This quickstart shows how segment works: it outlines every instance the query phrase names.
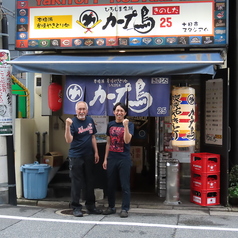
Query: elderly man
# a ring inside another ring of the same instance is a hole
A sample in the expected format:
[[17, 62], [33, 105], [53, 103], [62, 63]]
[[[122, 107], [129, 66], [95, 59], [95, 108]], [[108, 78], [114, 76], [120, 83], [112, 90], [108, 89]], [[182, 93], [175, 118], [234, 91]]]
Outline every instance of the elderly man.
[[83, 217], [82, 206], [79, 201], [80, 199], [81, 191], [84, 186], [84, 181], [85, 183], [86, 200], [85, 205], [87, 210], [89, 214], [101, 214], [102, 210], [96, 208], [95, 205], [94, 184], [94, 180], [93, 171], [94, 164], [99, 162], [99, 158], [96, 139], [95, 134], [97, 131], [93, 119], [87, 115], [88, 111], [88, 106], [86, 102], [81, 101], [76, 103], [75, 108], [76, 113], [76, 117], [66, 119], [65, 136], [66, 142], [70, 144], [69, 155], [69, 165], [71, 181], [71, 206], [73, 209], [73, 215], [77, 217]]

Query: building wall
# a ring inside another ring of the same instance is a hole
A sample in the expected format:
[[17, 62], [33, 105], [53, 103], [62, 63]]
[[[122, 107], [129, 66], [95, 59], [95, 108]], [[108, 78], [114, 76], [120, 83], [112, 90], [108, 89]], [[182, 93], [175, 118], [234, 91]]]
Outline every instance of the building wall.
[[52, 116], [50, 122], [50, 143], [51, 141], [50, 147], [52, 150], [60, 152], [63, 156], [64, 160], [68, 157], [69, 144], [66, 143], [64, 135], [65, 131], [65, 125], [64, 123], [66, 118], [68, 117], [72, 117], [72, 115], [63, 115], [61, 118], [64, 122], [61, 121], [58, 116]]
[[22, 196], [22, 179], [20, 169], [21, 166], [25, 164], [30, 164], [34, 162], [35, 161], [34, 146], [34, 140], [35, 136], [33, 132], [35, 131], [35, 123], [34, 119], [26, 119], [18, 118], [14, 120], [16, 121], [15, 122], [14, 146], [15, 148], [15, 172], [16, 182], [17, 198], [23, 197]]
[[8, 22], [8, 33], [9, 35], [8, 40], [9, 48], [11, 55], [12, 58], [19, 57], [17, 56], [22, 55], [22, 52], [16, 51], [15, 48], [15, 41], [16, 23], [16, 1], [14, 0], [3, 0], [5, 1], [0, 1], [0, 2], [4, 2], [2, 4], [3, 11], [6, 13]]
[[[35, 74], [35, 78], [41, 78], [41, 86], [37, 88], [35, 82], [35, 88], [33, 91], [35, 104], [34, 109], [34, 117], [36, 121], [37, 127], [41, 135], [41, 155], [43, 155], [43, 150], [45, 153], [49, 152], [56, 151], [63, 155], [63, 158], [66, 159], [67, 157], [69, 146], [65, 141], [64, 135], [65, 125], [65, 119], [73, 115], [62, 115], [62, 110], [53, 113], [49, 108], [48, 103], [48, 88], [52, 81], [51, 75], [47, 74]], [[46, 138], [45, 145], [44, 149], [43, 146], [42, 139], [43, 141], [42, 133], [46, 133], [45, 140]]]

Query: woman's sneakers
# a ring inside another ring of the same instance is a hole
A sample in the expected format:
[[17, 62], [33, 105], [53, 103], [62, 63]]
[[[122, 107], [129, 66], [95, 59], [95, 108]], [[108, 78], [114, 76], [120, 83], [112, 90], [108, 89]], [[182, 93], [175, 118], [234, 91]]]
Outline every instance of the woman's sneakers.
[[121, 210], [120, 215], [121, 218], [127, 218], [128, 216], [128, 212], [125, 210]]
[[105, 210], [104, 210], [102, 214], [105, 215], [109, 215], [117, 213], [116, 212], [116, 208], [113, 208], [109, 207]]
[[[116, 212], [116, 208], [113, 208], [109, 207], [105, 210], [104, 210], [102, 214], [105, 215], [109, 215], [117, 213]], [[128, 216], [128, 212], [125, 210], [121, 210], [120, 214], [119, 214], [121, 218], [127, 218]]]
[[103, 211], [102, 210], [95, 207], [96, 208], [91, 209], [87, 209], [88, 213], [89, 214], [93, 214], [97, 215], [102, 214]]

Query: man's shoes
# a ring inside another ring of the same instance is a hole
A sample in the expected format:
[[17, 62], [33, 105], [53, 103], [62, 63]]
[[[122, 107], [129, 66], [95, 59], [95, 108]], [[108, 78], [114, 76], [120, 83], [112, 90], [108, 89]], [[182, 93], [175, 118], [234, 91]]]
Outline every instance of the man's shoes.
[[107, 209], [103, 211], [103, 215], [108, 215], [117, 213], [116, 212], [116, 208], [114, 208], [108, 207]]
[[83, 214], [80, 208], [74, 208], [73, 211], [73, 215], [76, 217], [83, 217]]
[[99, 214], [102, 214], [103, 211], [102, 210], [95, 207], [96, 208], [91, 209], [87, 209], [88, 214], [97, 214], [95, 215]]
[[120, 215], [121, 218], [127, 218], [128, 216], [128, 212], [125, 210], [121, 210]]

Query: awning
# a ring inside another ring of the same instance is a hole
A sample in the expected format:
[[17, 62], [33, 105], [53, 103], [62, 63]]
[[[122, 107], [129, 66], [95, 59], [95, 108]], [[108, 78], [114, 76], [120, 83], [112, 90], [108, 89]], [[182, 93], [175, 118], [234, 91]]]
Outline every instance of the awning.
[[124, 75], [131, 76], [149, 75], [153, 76], [158, 75], [171, 75], [194, 74], [208, 74], [213, 75], [215, 74], [214, 65], [223, 64], [224, 61], [219, 53], [211, 53], [200, 53], [168, 54], [132, 55], [100, 56], [83, 56], [75, 55], [53, 54], [26, 54], [8, 62], [13, 65], [13, 73], [28, 72], [43, 73], [61, 75], [81, 75], [94, 76], [98, 75], [105, 76], [120, 76]]

